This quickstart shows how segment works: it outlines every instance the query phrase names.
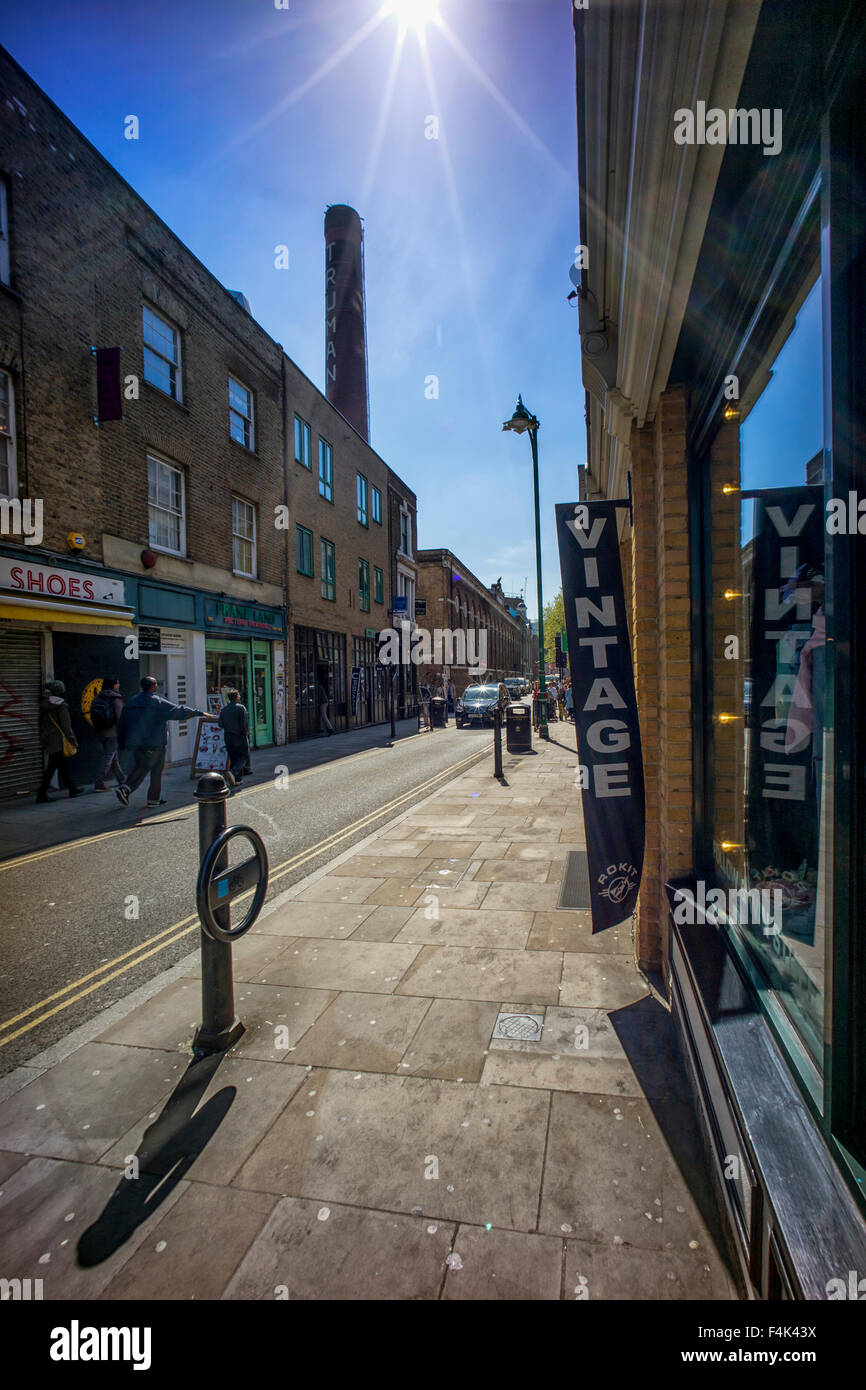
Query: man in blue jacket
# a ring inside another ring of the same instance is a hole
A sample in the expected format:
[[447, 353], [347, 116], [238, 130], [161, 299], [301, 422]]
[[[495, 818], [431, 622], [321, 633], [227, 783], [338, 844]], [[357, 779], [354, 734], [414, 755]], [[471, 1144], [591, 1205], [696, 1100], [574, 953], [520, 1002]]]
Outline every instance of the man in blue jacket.
[[129, 752], [132, 756], [132, 771], [121, 786], [116, 788], [116, 795], [123, 805], [128, 805], [130, 795], [149, 774], [147, 806], [152, 807], [167, 804], [161, 797], [161, 781], [167, 746], [167, 721], [183, 721], [195, 717], [214, 718], [204, 711], [174, 705], [157, 695], [157, 681], [154, 677], [146, 676], [141, 679], [141, 692], [126, 703], [118, 724], [118, 746], [121, 753]]

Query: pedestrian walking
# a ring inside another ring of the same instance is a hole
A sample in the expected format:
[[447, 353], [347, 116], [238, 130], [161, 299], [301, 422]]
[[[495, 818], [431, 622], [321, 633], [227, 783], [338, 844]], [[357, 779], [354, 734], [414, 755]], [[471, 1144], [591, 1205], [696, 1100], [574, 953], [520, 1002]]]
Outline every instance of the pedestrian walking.
[[101, 689], [93, 699], [89, 713], [93, 728], [101, 744], [101, 756], [94, 787], [95, 792], [107, 792], [106, 779], [114, 774], [118, 787], [124, 783], [124, 774], [119, 762], [117, 732], [123, 705], [119, 679], [113, 676], [103, 677]]
[[572, 720], [574, 719], [573, 688], [569, 682], [565, 694], [565, 706], [567, 717]]
[[329, 695], [323, 683], [320, 680], [317, 685], [317, 698], [320, 720], [320, 734], [330, 736], [336, 732], [328, 717]]
[[533, 682], [532, 695], [532, 727], [537, 730], [539, 726], [539, 703], [540, 691], [539, 680]]
[[456, 713], [456, 705], [457, 693], [456, 686], [453, 679], [449, 679], [447, 687], [447, 706], [449, 716]]
[[67, 788], [70, 798], [81, 794], [82, 789], [75, 786], [68, 771], [67, 762], [77, 751], [77, 743], [72, 726], [69, 708], [65, 700], [65, 687], [62, 681], [52, 680], [46, 684], [39, 710], [39, 737], [47, 758], [42, 778], [36, 796], [36, 803], [49, 803], [48, 789], [55, 772], [62, 787]]
[[167, 723], [198, 717], [213, 721], [217, 717], [202, 710], [173, 705], [157, 695], [157, 681], [154, 677], [146, 676], [141, 679], [141, 692], [126, 703], [118, 723], [118, 746], [121, 754], [130, 753], [132, 761], [131, 771], [122, 784], [116, 788], [116, 795], [124, 805], [128, 805], [130, 797], [148, 774], [150, 778], [147, 799], [148, 808], [166, 804], [161, 795], [161, 782], [167, 746]]
[[250, 749], [249, 740], [249, 718], [247, 709], [240, 701], [240, 692], [236, 689], [230, 689], [227, 693], [227, 704], [221, 709], [218, 719], [219, 724], [223, 731], [229, 762], [227, 778], [231, 785], [240, 785], [244, 774], [249, 764]]

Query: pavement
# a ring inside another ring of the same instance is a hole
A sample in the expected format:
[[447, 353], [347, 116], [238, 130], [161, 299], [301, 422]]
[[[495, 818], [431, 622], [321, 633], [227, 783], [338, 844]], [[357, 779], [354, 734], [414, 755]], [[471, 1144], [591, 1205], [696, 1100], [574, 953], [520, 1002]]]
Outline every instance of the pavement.
[[565, 855], [585, 847], [571, 738], [556, 734], [527, 755], [506, 755], [501, 784], [485, 759], [274, 900], [234, 950], [236, 1006], [247, 1031], [227, 1054], [194, 1059], [190, 1043], [201, 1016], [199, 957], [189, 955], [147, 999], [5, 1076], [0, 1116], [0, 1270], [5, 1278], [42, 1278], [44, 1299], [728, 1300], [737, 1298], [676, 1032], [668, 1011], [636, 968], [629, 924], [593, 937], [588, 913], [556, 909]]

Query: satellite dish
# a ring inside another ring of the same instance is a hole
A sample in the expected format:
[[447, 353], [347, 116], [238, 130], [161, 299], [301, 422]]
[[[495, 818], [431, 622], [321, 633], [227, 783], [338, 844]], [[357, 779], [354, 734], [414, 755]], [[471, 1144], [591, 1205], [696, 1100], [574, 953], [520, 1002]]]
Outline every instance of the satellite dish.
[[569, 268], [569, 278], [576, 289], [580, 290], [581, 286], [581, 271], [573, 262]]

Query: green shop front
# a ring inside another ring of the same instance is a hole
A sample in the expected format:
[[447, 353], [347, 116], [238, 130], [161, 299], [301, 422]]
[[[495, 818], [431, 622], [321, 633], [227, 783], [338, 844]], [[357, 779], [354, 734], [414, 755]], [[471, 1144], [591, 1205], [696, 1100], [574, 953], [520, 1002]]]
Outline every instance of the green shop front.
[[206, 598], [203, 602], [205, 639], [205, 683], [209, 703], [217, 696], [223, 704], [228, 690], [237, 689], [250, 714], [250, 739], [253, 747], [260, 747], [277, 742], [276, 731], [282, 727], [284, 617], [279, 609], [220, 598]]

